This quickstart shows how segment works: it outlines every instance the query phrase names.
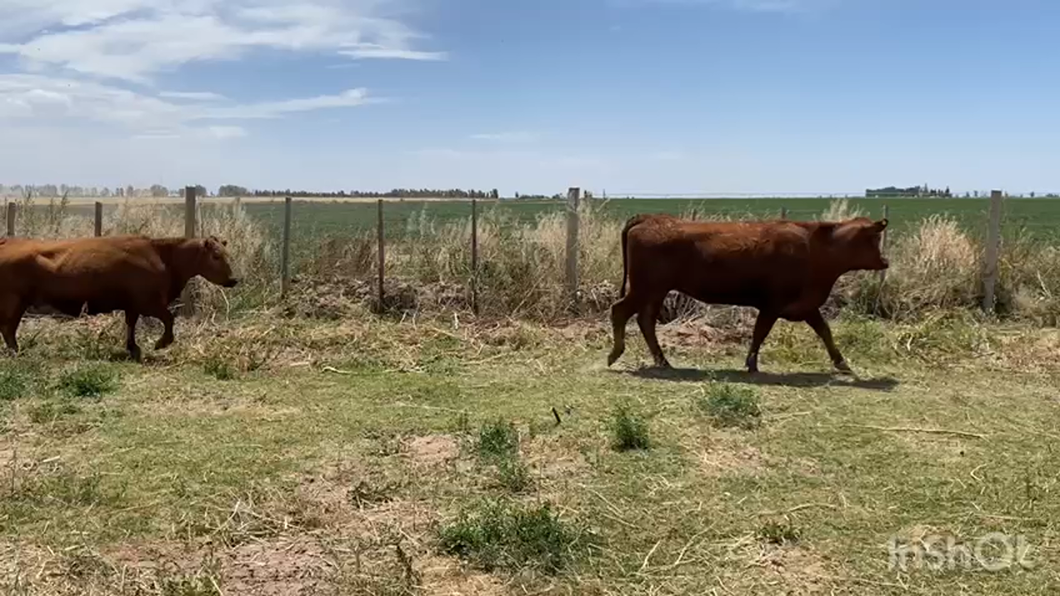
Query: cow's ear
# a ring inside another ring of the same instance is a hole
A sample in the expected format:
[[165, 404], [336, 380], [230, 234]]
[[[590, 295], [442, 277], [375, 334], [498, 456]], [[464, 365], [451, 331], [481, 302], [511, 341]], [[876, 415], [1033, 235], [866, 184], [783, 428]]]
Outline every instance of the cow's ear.
[[889, 222], [886, 218], [884, 218], [874, 223], [874, 226], [876, 229], [881, 231], [887, 227]]

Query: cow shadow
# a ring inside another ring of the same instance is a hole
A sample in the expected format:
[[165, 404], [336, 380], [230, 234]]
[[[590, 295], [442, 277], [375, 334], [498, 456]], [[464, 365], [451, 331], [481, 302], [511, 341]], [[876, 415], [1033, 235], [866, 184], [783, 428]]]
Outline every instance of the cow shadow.
[[889, 376], [870, 378], [863, 378], [852, 375], [835, 372], [815, 372], [775, 373], [765, 372], [751, 373], [743, 369], [731, 369], [709, 370], [689, 368], [667, 368], [650, 367], [624, 372], [640, 378], [681, 382], [720, 382], [766, 386], [778, 386], [804, 388], [811, 388], [828, 386], [847, 387], [879, 391], [893, 391], [899, 384], [899, 380]]

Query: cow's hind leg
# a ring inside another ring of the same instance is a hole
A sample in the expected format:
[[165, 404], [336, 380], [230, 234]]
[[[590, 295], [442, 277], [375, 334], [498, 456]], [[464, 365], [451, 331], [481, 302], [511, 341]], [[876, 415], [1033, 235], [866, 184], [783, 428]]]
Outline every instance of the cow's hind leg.
[[608, 357], [607, 362], [609, 367], [625, 352], [626, 326], [629, 320], [638, 310], [638, 299], [633, 293], [629, 293], [624, 297], [613, 305], [611, 309], [611, 320], [613, 328], [613, 347]]
[[831, 332], [830, 327], [818, 310], [814, 310], [805, 320], [808, 325], [812, 328], [822, 341], [825, 346], [829, 356], [837, 370], [844, 372], [852, 372], [849, 366], [835, 344]]
[[659, 368], [672, 368], [665, 357], [658, 342], [655, 328], [656, 322], [666, 294], [659, 296], [654, 296], [643, 302], [638, 314], [637, 321], [655, 363]]
[[0, 335], [2, 335], [6, 345], [12, 352], [17, 353], [19, 349], [16, 336], [21, 319], [26, 309], [26, 307], [18, 297], [10, 297], [6, 299], [0, 299]]
[[760, 311], [756, 319], [751, 346], [745, 364], [749, 372], [754, 373], [758, 373], [758, 357], [761, 346], [775, 324], [778, 318], [776, 314], [770, 311]]
[[140, 315], [138, 311], [132, 310], [126, 310], [125, 315], [126, 318], [127, 332], [126, 346], [131, 358], [137, 362], [142, 362], [142, 353], [136, 341], [136, 328]]

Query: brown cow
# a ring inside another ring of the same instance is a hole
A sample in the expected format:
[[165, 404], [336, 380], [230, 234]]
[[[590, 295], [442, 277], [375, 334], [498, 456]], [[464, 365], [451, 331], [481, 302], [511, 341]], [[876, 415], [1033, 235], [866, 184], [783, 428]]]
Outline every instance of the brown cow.
[[[749, 372], [758, 372], [757, 360], [760, 347], [778, 319], [807, 322], [823, 342], [837, 370], [851, 371], [834, 343], [830, 328], [819, 311], [840, 275], [853, 270], [883, 270], [889, 268], [880, 251], [880, 236], [888, 220], [873, 221], [862, 217], [839, 222], [758, 221], [737, 222], [694, 222], [663, 215], [643, 215], [630, 218], [622, 232], [623, 260], [622, 298], [612, 306], [613, 348], [607, 359], [610, 367], [625, 351], [625, 325], [634, 314], [657, 367], [670, 367], [658, 343], [655, 331], [656, 318], [667, 294], [673, 289], [705, 303], [753, 307], [759, 310], [746, 363]], [[625, 293], [626, 276], [629, 280], [629, 295]]]
[[31, 306], [46, 306], [73, 317], [86, 313], [92, 315], [124, 310], [127, 327], [127, 348], [131, 357], [140, 362], [141, 352], [135, 337], [139, 316], [153, 316], [164, 324], [164, 333], [155, 346], [156, 350], [164, 349], [174, 341], [173, 327], [174, 317], [168, 307], [182, 292], [188, 281], [199, 274], [212, 283], [231, 288], [238, 283], [229, 263], [226, 248], [227, 242], [214, 237], [193, 239], [179, 238], [150, 238], [143, 236], [113, 236], [107, 237], [58, 240], [19, 239], [0, 243], [0, 333], [11, 350], [18, 352], [16, 333], [24, 313]]

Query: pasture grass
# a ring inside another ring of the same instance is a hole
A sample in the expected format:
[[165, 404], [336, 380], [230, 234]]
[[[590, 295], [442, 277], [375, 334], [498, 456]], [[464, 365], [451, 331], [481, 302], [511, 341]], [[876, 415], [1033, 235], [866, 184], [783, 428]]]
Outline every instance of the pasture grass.
[[[0, 370], [24, 380], [0, 413], [0, 593], [20, 594], [300, 593], [342, 594], [529, 593], [630, 594], [891, 593], [1046, 594], [1058, 587], [1054, 571], [1060, 562], [1060, 437], [1057, 433], [1060, 340], [1055, 331], [953, 316], [906, 324], [841, 317], [833, 323], [837, 343], [858, 376], [834, 375], [820, 342], [807, 326], [780, 323], [762, 348], [760, 375], [744, 373], [742, 362], [750, 329], [725, 338], [705, 319], [661, 325], [660, 339], [676, 369], [657, 371], [634, 329], [624, 359], [608, 370], [609, 330], [604, 322], [549, 329], [520, 322], [485, 327], [432, 318], [403, 323], [372, 317], [335, 323], [290, 318], [280, 333], [272, 317], [238, 319], [215, 325], [179, 319], [176, 345], [147, 357], [144, 365], [98, 358], [83, 342], [122, 346], [123, 330], [103, 317], [67, 322], [29, 320], [27, 329], [39, 339], [16, 359], [0, 358]], [[996, 570], [889, 566], [888, 542], [913, 546], [937, 536], [971, 544], [991, 531], [1026, 538], [1033, 566]], [[245, 343], [271, 354], [255, 371], [224, 382], [203, 372], [213, 355]], [[121, 380], [94, 399], [76, 398], [55, 388], [75, 369]], [[649, 430], [651, 449], [614, 450], [620, 418], [634, 444]], [[754, 433], [740, 425], [755, 418]]]

